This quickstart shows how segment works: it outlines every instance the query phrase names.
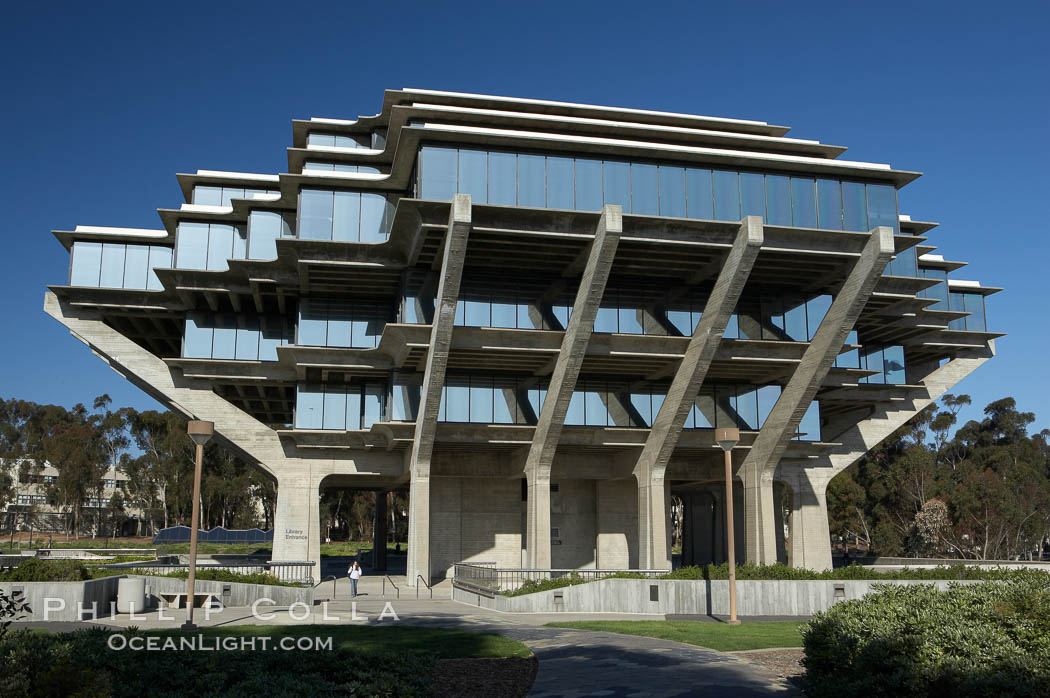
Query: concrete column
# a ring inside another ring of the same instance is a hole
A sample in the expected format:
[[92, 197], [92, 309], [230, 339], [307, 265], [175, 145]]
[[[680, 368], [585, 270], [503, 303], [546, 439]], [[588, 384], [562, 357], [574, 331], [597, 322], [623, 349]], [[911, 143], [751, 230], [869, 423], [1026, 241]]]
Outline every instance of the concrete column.
[[373, 546], [373, 569], [379, 571], [385, 571], [387, 567], [387, 527], [388, 509], [387, 505], [388, 493], [384, 491], [377, 491], [376, 495]]
[[832, 568], [829, 525], [827, 511], [826, 491], [829, 480], [827, 471], [808, 468], [800, 466], [791, 470], [791, 478], [787, 481], [792, 493], [792, 509], [790, 521], [790, 563], [792, 567], [821, 571]]
[[525, 471], [529, 488], [526, 524], [527, 567], [539, 569], [551, 568], [549, 492], [550, 471], [568, 408], [593, 327], [594, 322], [612, 265], [622, 229], [622, 212], [620, 206], [606, 205], [599, 219], [594, 238], [586, 255], [581, 279], [559, 354], [550, 378], [547, 394], [538, 416], [536, 430], [526, 458]]
[[[742, 221], [735, 240], [726, 257], [698, 324], [690, 341], [634, 469], [639, 489], [639, 529], [640, 567], [652, 569], [669, 567], [670, 551], [666, 536], [665, 499], [653, 493], [664, 489], [664, 472], [708, 370], [715, 356], [726, 326], [735, 309], [763, 242], [763, 229], [760, 217], [748, 216]], [[664, 508], [656, 508], [658, 499]]]
[[410, 460], [409, 535], [407, 565], [407, 584], [415, 586], [418, 575], [429, 583], [431, 579], [430, 548], [430, 469], [442, 390], [444, 382], [465, 255], [471, 224], [471, 199], [469, 195], [458, 194], [453, 198], [445, 241], [433, 323]]
[[314, 476], [310, 471], [284, 476], [278, 479], [277, 499], [275, 508], [274, 535], [271, 561], [314, 562], [313, 574], [315, 582], [320, 580], [320, 559], [319, 478]]
[[773, 512], [773, 473], [782, 454], [864, 307], [894, 250], [893, 233], [890, 227], [879, 227], [872, 230], [868, 241], [831, 305], [803, 356], [766, 420], [742, 465], [745, 495], [745, 535], [748, 561], [757, 564], [771, 564], [777, 561]]

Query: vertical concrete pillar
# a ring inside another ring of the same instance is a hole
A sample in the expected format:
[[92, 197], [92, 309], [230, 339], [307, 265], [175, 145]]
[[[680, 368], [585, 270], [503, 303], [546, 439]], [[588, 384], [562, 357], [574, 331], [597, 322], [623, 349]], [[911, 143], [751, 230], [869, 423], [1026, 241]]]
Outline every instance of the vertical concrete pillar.
[[894, 251], [893, 233], [890, 227], [879, 227], [871, 231], [869, 239], [832, 303], [798, 365], [766, 420], [742, 465], [745, 496], [745, 533], [748, 561], [757, 564], [771, 564], [777, 561], [772, 481], [774, 471], [782, 454], [855, 323]]
[[677, 370], [634, 469], [638, 485], [640, 566], [650, 569], [670, 568], [670, 549], [667, 534], [664, 472], [676, 445], [682, 429], [716, 353], [726, 326], [736, 306], [764, 240], [761, 218], [749, 215], [742, 221], [735, 240], [726, 257], [698, 324], [691, 338], [682, 361]]
[[301, 473], [278, 478], [277, 500], [275, 510], [273, 547], [270, 560], [277, 561], [314, 562], [314, 581], [320, 581], [320, 555], [319, 478], [308, 470]]
[[406, 577], [408, 584], [414, 586], [419, 577], [429, 583], [431, 579], [430, 534], [430, 480], [431, 462], [442, 390], [444, 382], [469, 233], [471, 228], [471, 199], [469, 195], [457, 194], [452, 201], [442, 260], [441, 271], [425, 371], [410, 460], [409, 540]]
[[375, 506], [375, 517], [373, 533], [373, 568], [378, 571], [385, 571], [387, 567], [387, 527], [388, 509], [387, 505], [388, 493], [384, 491], [375, 492], [376, 499]]
[[829, 480], [827, 471], [816, 471], [800, 466], [792, 469], [788, 483], [792, 493], [792, 508], [790, 522], [790, 563], [792, 567], [821, 571], [831, 569], [832, 563], [826, 495], [826, 491]]
[[550, 378], [547, 394], [538, 416], [536, 429], [526, 458], [525, 473], [528, 480], [528, 499], [526, 525], [527, 567], [548, 570], [551, 566], [551, 552], [549, 490], [550, 472], [568, 407], [571, 399], [612, 265], [622, 229], [622, 211], [620, 206], [606, 205], [599, 219], [594, 238], [586, 255], [582, 276], [558, 357]]

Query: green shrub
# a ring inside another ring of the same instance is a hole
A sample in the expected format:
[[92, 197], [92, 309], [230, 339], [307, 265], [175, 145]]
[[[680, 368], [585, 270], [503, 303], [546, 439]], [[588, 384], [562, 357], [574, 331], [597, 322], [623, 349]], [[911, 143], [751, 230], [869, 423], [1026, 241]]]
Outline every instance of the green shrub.
[[817, 698], [859, 694], [871, 698], [895, 696], [1045, 696], [1050, 678], [1050, 575], [1034, 571], [1020, 571], [1005, 582], [952, 586], [945, 593], [923, 584], [904, 586], [877, 585], [866, 598], [841, 603], [816, 616], [802, 628], [808, 694]]
[[[197, 580], [244, 583], [294, 587], [299, 585], [294, 583], [282, 581], [272, 574], [268, 573], [237, 573], [222, 569], [198, 568], [195, 575]], [[184, 579], [188, 578], [188, 570], [177, 570], [160, 576]]]
[[18, 630], [0, 638], [0, 695], [11, 696], [185, 696], [264, 696], [273, 695], [346, 696], [429, 696], [433, 658], [418, 654], [364, 653], [338, 647], [326, 652], [306, 651], [115, 651], [107, 648], [108, 630], [93, 629], [61, 634], [49, 634]]
[[75, 560], [47, 560], [39, 558], [29, 558], [20, 562], [18, 566], [0, 573], [0, 581], [7, 582], [69, 582], [82, 581], [92, 578], [82, 562]]

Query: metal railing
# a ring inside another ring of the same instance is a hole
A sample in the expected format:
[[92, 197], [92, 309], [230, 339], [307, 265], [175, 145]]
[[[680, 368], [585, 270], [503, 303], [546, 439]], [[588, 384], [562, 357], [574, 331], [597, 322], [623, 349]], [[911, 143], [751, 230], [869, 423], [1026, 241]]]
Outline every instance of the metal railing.
[[[241, 574], [254, 574], [267, 573], [273, 575], [280, 581], [305, 586], [314, 586], [312, 573], [316, 563], [293, 561], [252, 561], [250, 562], [235, 562], [219, 564], [197, 564], [198, 573], [203, 570], [221, 570]], [[108, 569], [125, 571], [130, 574], [166, 574], [189, 569], [189, 565], [184, 563], [179, 564], [139, 562], [99, 565]]]
[[[433, 589], [426, 581], [422, 576], [417, 574], [417, 580], [423, 584], [429, 590], [430, 594], [430, 599], [433, 600]], [[419, 594], [419, 586], [417, 583], [416, 588], [416, 597], [418, 600]]]
[[336, 599], [336, 591], [337, 577], [334, 575], [328, 575], [315, 585], [314, 586], [315, 588], [318, 587], [326, 581], [331, 580], [333, 584], [332, 595], [331, 599], [334, 600]]
[[545, 580], [569, 577], [583, 581], [592, 581], [621, 574], [651, 578], [668, 574], [671, 570], [617, 569], [552, 569], [500, 568], [484, 563], [458, 563], [454, 564], [453, 585], [462, 588], [489, 596], [516, 590], [526, 582], [540, 582]]
[[59, 558], [65, 559], [70, 558], [84, 558], [88, 556], [115, 556], [128, 555], [157, 557], [157, 548], [41, 548], [36, 551], [37, 557], [54, 559]]
[[385, 598], [385, 587], [387, 582], [389, 581], [391, 585], [392, 585], [396, 592], [396, 598], [399, 599], [400, 597], [400, 590], [399, 588], [390, 577], [389, 575], [384, 575], [382, 591], [382, 594]]

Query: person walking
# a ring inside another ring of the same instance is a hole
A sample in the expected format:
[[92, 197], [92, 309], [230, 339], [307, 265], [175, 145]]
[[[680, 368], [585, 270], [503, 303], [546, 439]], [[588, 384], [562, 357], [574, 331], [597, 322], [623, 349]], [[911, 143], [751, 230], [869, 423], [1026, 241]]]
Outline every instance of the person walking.
[[348, 575], [351, 583], [351, 593], [352, 597], [356, 597], [358, 594], [358, 582], [362, 574], [362, 570], [357, 560], [355, 560], [352, 564], [348, 571]]

